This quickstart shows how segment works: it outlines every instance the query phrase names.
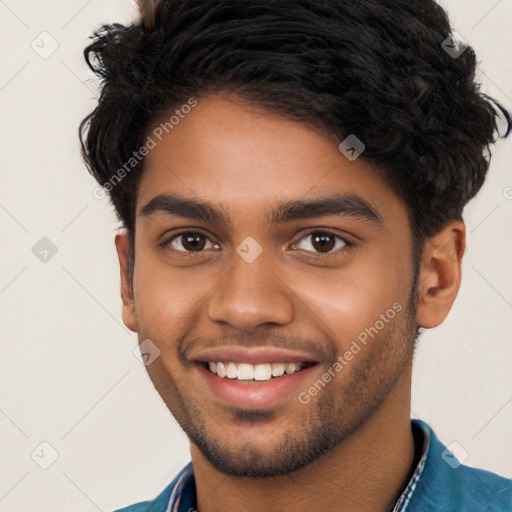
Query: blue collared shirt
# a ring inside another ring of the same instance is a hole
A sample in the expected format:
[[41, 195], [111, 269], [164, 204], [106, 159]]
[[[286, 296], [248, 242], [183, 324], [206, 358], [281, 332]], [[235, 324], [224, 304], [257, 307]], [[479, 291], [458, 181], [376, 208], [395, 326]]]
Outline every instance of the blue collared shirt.
[[[399, 497], [392, 512], [512, 512], [512, 480], [504, 478], [488, 471], [472, 468], [461, 464], [451, 452], [443, 445], [429, 426], [421, 420], [412, 420], [412, 426], [422, 443], [420, 459], [405, 489]], [[166, 489], [153, 501], [148, 501], [117, 510], [116, 512], [197, 512], [196, 489], [192, 463], [189, 463], [176, 477]]]

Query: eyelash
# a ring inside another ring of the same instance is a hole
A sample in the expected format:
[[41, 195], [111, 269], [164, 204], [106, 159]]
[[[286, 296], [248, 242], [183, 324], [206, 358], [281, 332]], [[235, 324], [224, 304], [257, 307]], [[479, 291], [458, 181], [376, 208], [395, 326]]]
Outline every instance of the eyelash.
[[[317, 228], [305, 234], [299, 239], [299, 242], [306, 238], [316, 234], [329, 235], [342, 241], [345, 245], [336, 251], [326, 253], [318, 252], [312, 253], [316, 256], [320, 256], [323, 258], [329, 258], [338, 256], [348, 248], [354, 246], [354, 243], [334, 232], [328, 229], [319, 229]], [[215, 244], [207, 235], [199, 231], [191, 231], [189, 230], [176, 233], [162, 241], [158, 246], [166, 250], [169, 249], [172, 241], [186, 235], [201, 235], [211, 242]], [[204, 250], [196, 251], [187, 251], [185, 250], [181, 251], [170, 248], [174, 252], [180, 254], [184, 257], [196, 257], [204, 253]], [[293, 250], [298, 250], [294, 248]]]

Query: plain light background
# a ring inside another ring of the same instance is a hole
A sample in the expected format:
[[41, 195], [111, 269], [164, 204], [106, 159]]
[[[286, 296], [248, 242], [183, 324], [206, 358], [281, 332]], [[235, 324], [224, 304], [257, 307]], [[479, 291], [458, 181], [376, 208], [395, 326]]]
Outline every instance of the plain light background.
[[[136, 17], [133, 0], [10, 0], [0, 3], [2, 62], [0, 69], [1, 149], [0, 230], [0, 329], [1, 349], [0, 372], [0, 512], [106, 511], [156, 496], [189, 460], [188, 441], [154, 390], [143, 366], [134, 355], [138, 338], [122, 324], [118, 264], [114, 244], [117, 222], [108, 201], [95, 199], [92, 192], [96, 185], [80, 159], [77, 131], [79, 122], [95, 107], [98, 87], [81, 56], [91, 31], [106, 22], [128, 22]], [[413, 415], [429, 422], [446, 445], [456, 441], [468, 454], [466, 463], [512, 477], [512, 265], [512, 175], [511, 170], [512, 140], [497, 142], [486, 186], [464, 211], [468, 230], [468, 251], [464, 259], [463, 284], [453, 310], [443, 325], [424, 334], [416, 355], [412, 407]], [[454, 28], [477, 50], [482, 89], [512, 109], [511, 0], [444, 0]], [[46, 236], [58, 251], [41, 262], [32, 249]], [[40, 468], [57, 456], [49, 468]]]

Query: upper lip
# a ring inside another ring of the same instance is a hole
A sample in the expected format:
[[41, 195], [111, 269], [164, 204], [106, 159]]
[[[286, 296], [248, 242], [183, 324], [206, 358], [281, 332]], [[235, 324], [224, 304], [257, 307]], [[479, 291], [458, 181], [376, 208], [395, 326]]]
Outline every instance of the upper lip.
[[317, 361], [309, 355], [305, 353], [270, 347], [247, 348], [239, 347], [220, 347], [204, 349], [196, 351], [191, 355], [190, 359], [197, 362], [228, 362], [258, 364], [271, 363], [298, 362], [296, 363], [317, 363]]

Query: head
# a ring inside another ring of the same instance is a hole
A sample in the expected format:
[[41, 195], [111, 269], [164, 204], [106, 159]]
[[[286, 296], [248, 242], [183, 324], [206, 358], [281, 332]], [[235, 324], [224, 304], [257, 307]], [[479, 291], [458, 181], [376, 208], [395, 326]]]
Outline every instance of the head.
[[[451, 33], [446, 13], [434, 1], [363, 1], [356, 4], [338, 1], [258, 2], [251, 0], [190, 1], [146, 3], [140, 24], [103, 26], [85, 52], [88, 64], [103, 80], [99, 105], [81, 124], [82, 153], [91, 173], [107, 191], [124, 230], [116, 238], [121, 271], [124, 324], [159, 348], [160, 356], [147, 367], [155, 387], [194, 445], [219, 471], [238, 476], [272, 476], [294, 472], [339, 445], [379, 412], [392, 413], [391, 395], [409, 390], [413, 346], [421, 329], [438, 326], [447, 315], [459, 290], [465, 241], [463, 208], [482, 186], [490, 161], [490, 145], [497, 140], [500, 111], [510, 132], [509, 112], [479, 91], [475, 78], [475, 54], [470, 47], [454, 59], [441, 46]], [[298, 388], [275, 401], [237, 405], [221, 398], [210, 389], [206, 355], [222, 347], [271, 348], [301, 354], [311, 362]], [[328, 372], [328, 384], [313, 392], [311, 387]]]

